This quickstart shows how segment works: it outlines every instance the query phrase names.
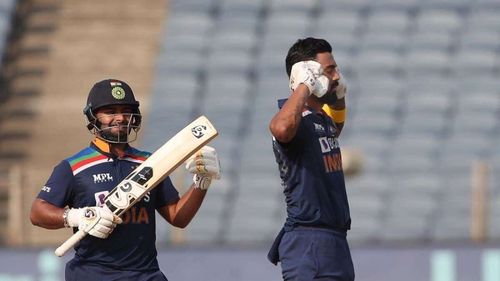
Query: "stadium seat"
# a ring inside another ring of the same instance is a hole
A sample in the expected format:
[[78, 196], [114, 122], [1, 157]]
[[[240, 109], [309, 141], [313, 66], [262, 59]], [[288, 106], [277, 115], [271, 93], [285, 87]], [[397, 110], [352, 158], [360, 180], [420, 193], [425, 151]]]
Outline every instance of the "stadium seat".
[[375, 10], [369, 14], [366, 23], [366, 32], [373, 32], [397, 34], [403, 35], [408, 32], [411, 24], [411, 17], [407, 12], [403, 11], [385, 10]]
[[271, 12], [265, 24], [266, 32], [274, 35], [282, 33], [305, 34], [310, 22], [310, 15], [305, 11], [295, 11], [291, 12], [285, 11], [277, 11], [275, 12]]
[[225, 32], [218, 32], [213, 38], [210, 48], [213, 52], [234, 52], [238, 51], [242, 53], [248, 53], [243, 55], [249, 55], [250, 51], [251, 53], [257, 42], [255, 34], [250, 31], [241, 32], [245, 30], [238, 30], [232, 31], [233, 30]]
[[403, 153], [393, 153], [389, 160], [388, 167], [389, 172], [399, 174], [421, 173], [425, 173], [432, 172], [436, 167], [436, 163], [432, 153], [426, 154], [421, 151], [418, 153], [412, 150], [410, 150]]
[[472, 94], [471, 92], [459, 92], [459, 97], [457, 100], [457, 106], [456, 110], [459, 112], [481, 113], [482, 112], [497, 112], [500, 108], [500, 98], [498, 95], [499, 91], [476, 91]]
[[373, 5], [373, 1], [367, 0], [339, 0], [335, 1], [323, 0], [319, 0], [319, 5], [320, 9], [331, 10], [341, 9], [348, 10], [354, 10], [359, 11], [368, 9]]
[[398, 109], [400, 109], [400, 101], [396, 98], [394, 98], [398, 96], [396, 94], [392, 95], [385, 94], [377, 95], [378, 94], [363, 93], [362, 95], [356, 104], [356, 110], [370, 113], [375, 115], [381, 112], [391, 113], [395, 114]]
[[461, 11], [468, 9], [472, 5], [473, 1], [469, 0], [423, 0], [421, 1], [420, 2], [420, 7], [426, 8], [445, 9], [449, 9]]
[[311, 12], [316, 6], [316, 0], [270, 0], [270, 2], [269, 7], [271, 11], [301, 11], [299, 12], [306, 11]]
[[464, 50], [479, 51], [494, 52], [500, 48], [500, 35], [493, 30], [482, 30], [480, 31], [476, 30], [472, 30], [467, 32], [462, 33], [458, 46], [458, 49]]
[[452, 62], [453, 71], [457, 77], [466, 75], [470, 77], [471, 76], [476, 76], [487, 75], [494, 72], [497, 66], [497, 57], [496, 53], [492, 51], [474, 50], [461, 50], [456, 53], [455, 57]]
[[430, 137], [442, 136], [445, 131], [449, 125], [450, 120], [444, 113], [440, 112], [427, 112], [423, 113], [418, 111], [414, 111], [406, 113], [402, 119], [401, 123], [400, 132], [402, 134], [406, 134], [411, 132], [415, 135], [419, 135], [423, 136]]
[[419, 5], [420, 0], [375, 0], [373, 4], [372, 4], [375, 9], [386, 10], [393, 10], [412, 11], [416, 9]]
[[497, 0], [477, 0], [473, 2], [474, 6], [477, 7], [485, 9], [500, 9], [500, 2]]
[[[363, 22], [360, 16], [359, 12], [355, 11], [333, 9], [331, 10], [320, 9], [320, 13], [316, 20], [314, 29], [319, 33], [336, 32], [351, 34], [358, 32]], [[334, 41], [335, 43], [335, 38], [332, 38]], [[332, 28], [333, 25], [336, 28]]]
[[410, 52], [413, 51], [451, 51], [455, 44], [455, 37], [450, 33], [441, 31], [429, 30], [424, 30], [413, 33], [408, 39], [409, 41], [407, 46]]
[[165, 33], [167, 36], [171, 33], [176, 33], [181, 29], [183, 33], [194, 34], [206, 34], [212, 29], [214, 24], [214, 20], [208, 13], [204, 11], [200, 12], [191, 12], [177, 11], [171, 14], [169, 20], [166, 24], [167, 24]]
[[417, 76], [445, 76], [449, 74], [450, 68], [450, 63], [451, 59], [449, 54], [445, 51], [425, 50], [415, 50], [410, 52], [405, 56], [404, 69], [408, 77]]
[[187, 11], [191, 12], [193, 11], [198, 12], [202, 12], [206, 13], [211, 12], [211, 10], [215, 8], [215, 4], [216, 0], [205, 0], [207, 1], [201, 0], [173, 0], [175, 1], [170, 1], [169, 5], [169, 9], [175, 13]]
[[401, 134], [396, 138], [391, 146], [392, 153], [402, 155], [420, 154], [427, 155], [435, 155], [439, 148], [439, 143], [436, 138], [428, 137], [423, 137], [422, 138], [423, 134], [413, 133], [415, 134]]
[[395, 75], [401, 70], [402, 62], [400, 55], [398, 53], [387, 51], [377, 51], [365, 50], [367, 51], [360, 52], [353, 62], [355, 66], [355, 70], [359, 75], [363, 76], [367, 76], [372, 73], [377, 72], [378, 76], [382, 73], [392, 74]]
[[446, 114], [451, 108], [453, 104], [452, 98], [445, 92], [433, 91], [435, 92], [428, 91], [422, 92], [420, 89], [416, 88], [411, 90], [410, 90], [406, 100], [406, 112], [412, 112], [414, 111], [418, 114], [425, 114], [429, 112], [433, 113], [433, 112]]
[[266, 0], [257, 0], [253, 1], [243, 0], [220, 0], [219, 3], [220, 12], [223, 17], [232, 15], [238, 17], [253, 17], [254, 19], [258, 19], [258, 15], [261, 11], [265, 5]]
[[500, 19], [498, 16], [498, 12], [487, 7], [482, 8], [478, 7], [478, 8], [472, 10], [466, 20], [465, 25], [469, 33], [470, 32], [481, 32], [494, 30], [498, 30], [500, 27]]
[[234, 50], [230, 51], [224, 48], [220, 48], [216, 51], [213, 51], [208, 55], [206, 69], [208, 73], [217, 73], [218, 75], [229, 74], [239, 74], [243, 76], [247, 75], [251, 70], [253, 66], [253, 54], [247, 51], [238, 50]]
[[457, 11], [450, 10], [444, 9], [437, 9], [432, 8], [428, 9], [422, 9], [416, 16], [415, 22], [416, 24], [416, 30], [419, 31], [432, 30], [438, 32], [454, 32], [463, 26], [462, 18]]
[[408, 40], [406, 36], [397, 33], [376, 31], [373, 31], [366, 33], [362, 36], [360, 46], [359, 44], [359, 49], [361, 52], [374, 51], [387, 51], [395, 53], [401, 53], [406, 47]]

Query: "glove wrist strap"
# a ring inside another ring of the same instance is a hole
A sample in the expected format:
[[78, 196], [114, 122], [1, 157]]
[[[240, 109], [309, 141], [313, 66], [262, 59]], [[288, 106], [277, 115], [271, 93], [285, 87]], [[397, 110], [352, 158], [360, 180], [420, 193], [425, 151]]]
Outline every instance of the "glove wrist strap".
[[211, 183], [211, 177], [198, 174], [195, 174], [193, 178], [194, 183], [195, 187], [201, 190], [207, 190]]
[[66, 228], [70, 228], [70, 226], [68, 222], [68, 214], [70, 210], [70, 209], [67, 205], [64, 209], [63, 215], [62, 216], [65, 229]]

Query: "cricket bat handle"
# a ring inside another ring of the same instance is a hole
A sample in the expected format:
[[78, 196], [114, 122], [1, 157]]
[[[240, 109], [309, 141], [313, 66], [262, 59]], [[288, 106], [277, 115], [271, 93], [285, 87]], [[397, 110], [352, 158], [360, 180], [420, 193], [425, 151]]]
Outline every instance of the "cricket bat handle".
[[55, 250], [55, 255], [59, 257], [61, 257], [69, 250], [80, 241], [88, 234], [82, 230], [79, 230], [75, 233], [69, 238], [61, 245]]

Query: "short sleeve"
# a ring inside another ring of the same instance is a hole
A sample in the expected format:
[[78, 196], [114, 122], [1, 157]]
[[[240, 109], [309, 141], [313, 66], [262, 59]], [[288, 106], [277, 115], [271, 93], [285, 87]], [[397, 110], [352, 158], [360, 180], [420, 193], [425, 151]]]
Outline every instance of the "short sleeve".
[[179, 199], [179, 194], [178, 192], [173, 185], [169, 176], [166, 179], [161, 182], [159, 186], [155, 187], [158, 191], [155, 204], [155, 208], [157, 209], [164, 206], [178, 201]]
[[71, 187], [74, 177], [68, 162], [64, 160], [55, 167], [51, 175], [46, 183], [42, 188], [37, 197], [54, 205], [60, 207], [64, 207], [69, 204], [70, 204], [69, 200], [71, 192]]
[[304, 120], [301, 120], [301, 122], [297, 131], [295, 135], [291, 141], [287, 143], [284, 143], [280, 142], [274, 138], [273, 139], [273, 145], [276, 150], [282, 153], [293, 153], [298, 151], [302, 148], [305, 141], [304, 138], [305, 133], [306, 135], [305, 123], [304, 125]]

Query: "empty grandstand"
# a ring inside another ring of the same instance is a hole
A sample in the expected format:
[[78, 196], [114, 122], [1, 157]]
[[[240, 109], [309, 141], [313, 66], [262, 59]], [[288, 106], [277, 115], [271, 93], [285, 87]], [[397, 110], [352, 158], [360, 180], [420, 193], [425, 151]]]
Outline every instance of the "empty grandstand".
[[[91, 81], [109, 75], [126, 79], [149, 101], [144, 105], [147, 115], [142, 144], [146, 149], [154, 150], [197, 115], [204, 114], [220, 129], [220, 136], [213, 144], [219, 152], [225, 175], [209, 193], [200, 213], [184, 233], [172, 235], [168, 226], [159, 229], [159, 241], [166, 246], [173, 241], [209, 245], [269, 244], [284, 221], [283, 198], [272, 151], [268, 122], [277, 109], [276, 100], [289, 94], [283, 63], [287, 49], [296, 39], [308, 36], [322, 37], [332, 42], [335, 56], [349, 83], [347, 123], [340, 141], [344, 147], [360, 150], [364, 158], [363, 171], [347, 180], [353, 223], [349, 236], [351, 241], [358, 244], [411, 242], [468, 241], [471, 237], [471, 222], [475, 219], [471, 204], [474, 163], [486, 163], [489, 168], [485, 236], [489, 241], [500, 240], [500, 188], [498, 174], [500, 170], [500, 45], [500, 1], [494, 0], [193, 0], [151, 1], [145, 6], [126, 0], [117, 7], [114, 1], [27, 1], [1, 0], [0, 5], [0, 50], [3, 54], [0, 127], [0, 229], [7, 230], [8, 216], [15, 229], [1, 234], [3, 243], [26, 245], [57, 244], [65, 234], [46, 237], [17, 220], [26, 218], [30, 202], [57, 160], [88, 139], [80, 112]], [[21, 184], [25, 198], [10, 198], [22, 203], [19, 214], [8, 213], [9, 196], [20, 196], [8, 182]], [[68, 118], [58, 118], [49, 111], [59, 104]], [[56, 144], [63, 138], [64, 145]]]

